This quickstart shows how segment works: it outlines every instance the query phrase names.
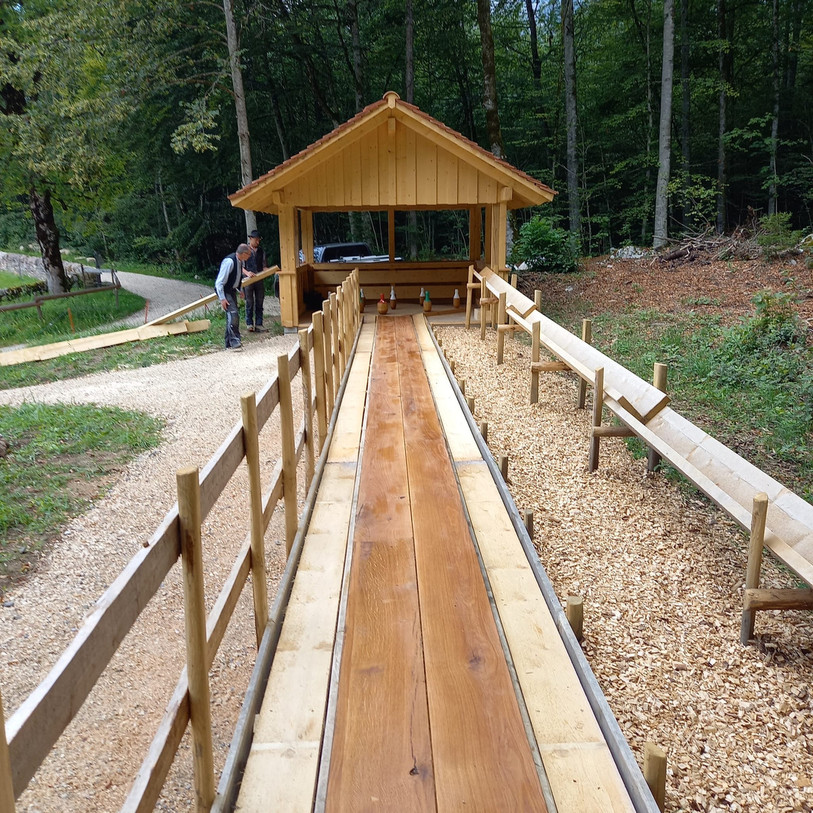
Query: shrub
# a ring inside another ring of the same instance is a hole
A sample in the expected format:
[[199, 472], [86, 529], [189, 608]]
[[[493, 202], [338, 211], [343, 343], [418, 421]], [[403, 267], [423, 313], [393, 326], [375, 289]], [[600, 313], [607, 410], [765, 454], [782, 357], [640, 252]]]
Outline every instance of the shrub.
[[555, 227], [550, 219], [536, 216], [520, 227], [519, 237], [514, 244], [511, 255], [511, 261], [517, 264], [524, 262], [530, 271], [537, 272], [569, 273], [578, 270], [578, 252], [572, 236], [566, 230]]
[[801, 240], [802, 232], [792, 230], [790, 226], [790, 213], [784, 212], [762, 217], [759, 222], [760, 228], [756, 236], [757, 243], [762, 247], [767, 257], [775, 257], [796, 247]]

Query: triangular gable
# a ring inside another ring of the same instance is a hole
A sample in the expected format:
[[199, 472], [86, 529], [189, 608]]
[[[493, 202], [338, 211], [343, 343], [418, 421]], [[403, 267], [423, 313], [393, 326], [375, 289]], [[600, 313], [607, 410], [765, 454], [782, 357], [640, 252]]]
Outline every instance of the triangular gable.
[[388, 92], [382, 100], [369, 106], [347, 122], [271, 171], [229, 197], [234, 206], [276, 214], [281, 205], [314, 210], [357, 210], [389, 208], [459, 208], [503, 202], [511, 209], [549, 202], [555, 193], [545, 185], [513, 167], [398, 97], [395, 92]]

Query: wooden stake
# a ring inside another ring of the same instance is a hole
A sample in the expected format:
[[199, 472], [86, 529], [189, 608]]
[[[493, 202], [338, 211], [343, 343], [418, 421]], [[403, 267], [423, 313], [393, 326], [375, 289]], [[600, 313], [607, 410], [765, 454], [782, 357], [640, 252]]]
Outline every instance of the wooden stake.
[[479, 425], [480, 430], [483, 440], [487, 442], [488, 432], [488, 421], [481, 421]]
[[506, 291], [499, 294], [498, 304], [497, 327], [498, 336], [497, 337], [497, 364], [502, 365], [504, 358], [505, 330], [501, 330], [506, 320]]
[[534, 369], [533, 365], [539, 363], [540, 359], [541, 341], [540, 336], [541, 326], [539, 322], [534, 322], [532, 326], [532, 353], [531, 360], [532, 364], [531, 373], [530, 404], [538, 403], [539, 377], [539, 369]]
[[665, 797], [667, 762], [666, 752], [654, 743], [646, 741], [644, 751], [644, 777], [651, 791], [659, 810], [663, 811], [665, 806]]
[[[668, 369], [667, 365], [655, 362], [654, 366], [653, 377], [653, 384], [660, 392], [666, 392], [667, 384], [667, 373]], [[661, 461], [661, 457], [653, 448], [648, 449], [647, 464], [647, 469], [650, 473], [654, 472], [656, 468]]]
[[249, 481], [251, 534], [251, 564], [255, 622], [255, 631], [258, 648], [262, 640], [268, 618], [267, 592], [265, 566], [262, 491], [260, 471], [259, 435], [255, 393], [251, 392], [241, 396], [241, 405], [243, 429], [243, 437]]
[[524, 512], [524, 524], [527, 532], [531, 540], [533, 541], [534, 533], [534, 514], [532, 510], [526, 509]]
[[[760, 492], [753, 497], [752, 508], [751, 530], [745, 586], [746, 590], [759, 588], [768, 502], [767, 494]], [[754, 635], [755, 609], [743, 609], [741, 623], [741, 644], [745, 646]]]
[[454, 377], [455, 371], [455, 364], [454, 360], [449, 360], [448, 364], [449, 364], [450, 371]]
[[508, 478], [508, 471], [509, 459], [507, 455], [499, 455], [499, 466], [501, 474], [503, 481], [507, 482]]
[[315, 450], [313, 426], [313, 392], [311, 375], [310, 338], [308, 329], [303, 329], [299, 331], [300, 351], [300, 360], [303, 396], [303, 410], [305, 430], [306, 477], [304, 489], [309, 490], [315, 471]]
[[518, 276], [516, 273], [512, 273], [509, 278], [510, 285], [514, 288], [516, 289], [517, 287], [518, 280]]
[[[604, 391], [604, 368], [602, 367], [595, 370], [595, 376], [593, 398], [593, 403], [592, 426], [597, 427], [601, 426], [602, 418]], [[592, 472], [597, 470], [599, 463], [599, 450], [600, 438], [596, 433], [591, 433], [588, 466], [588, 470]]]
[[568, 595], [566, 605], [566, 616], [576, 638], [580, 643], [583, 639], [583, 597], [575, 595]]
[[465, 396], [466, 388], [466, 380], [464, 379], [459, 379], [458, 381], [458, 385], [462, 395]]
[[316, 393], [316, 404], [317, 422], [319, 437], [319, 451], [321, 454], [327, 435], [327, 409], [325, 387], [326, 387], [323, 324], [323, 315], [321, 311], [317, 311], [312, 317], [313, 331], [313, 363]]
[[5, 731], [5, 719], [3, 711], [2, 698], [0, 695], [0, 813], [14, 813], [15, 809], [15, 800], [13, 790], [12, 774], [9, 751]]
[[[582, 319], [582, 339], [585, 343], [590, 344], [592, 343], [592, 320], [588, 319]], [[587, 382], [580, 378], [578, 387], [577, 404], [577, 408], [582, 409], [585, 407]]]
[[472, 396], [466, 396], [466, 402], [469, 410], [473, 417], [475, 413], [475, 398]]
[[487, 302], [490, 296], [485, 279], [481, 280], [480, 303], [480, 335], [481, 341], [485, 340], [486, 332], [486, 313], [487, 309], [490, 310], [490, 306]]
[[542, 291], [538, 289], [535, 289], [534, 294], [534, 303], [537, 311], [542, 312]]
[[289, 554], [297, 531], [298, 521], [295, 433], [294, 429], [289, 360], [287, 354], [282, 354], [277, 357], [280, 419], [282, 450], [283, 488], [286, 536], [286, 554]]
[[204, 591], [201, 533], [201, 519], [199, 473], [196, 466], [178, 470], [176, 476], [178, 495], [179, 529], [182, 561], [189, 698], [196, 805], [198, 811], [209, 811], [215, 797], [210, 703], [206, 649], [206, 611]]

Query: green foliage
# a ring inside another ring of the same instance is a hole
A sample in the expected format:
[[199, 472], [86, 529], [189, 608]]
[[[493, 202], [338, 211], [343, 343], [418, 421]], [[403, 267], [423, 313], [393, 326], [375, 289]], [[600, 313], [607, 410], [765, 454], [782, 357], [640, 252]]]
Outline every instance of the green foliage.
[[725, 327], [718, 318], [692, 313], [663, 313], [645, 310], [622, 314], [603, 314], [594, 320], [594, 341], [601, 350], [643, 378], [650, 379], [654, 362], [668, 363], [669, 391], [674, 408], [750, 461], [806, 497], [813, 499], [813, 350], [804, 344], [803, 329], [786, 295], [766, 292], [754, 298], [754, 316], [732, 327]]
[[511, 259], [514, 264], [526, 263], [531, 272], [571, 273], [578, 270], [578, 251], [569, 232], [554, 226], [549, 218], [536, 216], [521, 226], [518, 239], [514, 242]]
[[79, 512], [94, 497], [103, 494], [110, 482], [109, 476], [135, 455], [158, 444], [162, 427], [161, 421], [145, 415], [109, 407], [25, 403], [18, 407], [0, 406], [0, 435], [9, 443], [8, 455], [0, 459], [0, 577], [20, 571], [20, 560], [39, 548], [44, 541], [58, 533], [60, 525], [72, 514]]
[[797, 246], [802, 238], [802, 232], [792, 230], [790, 221], [791, 217], [790, 212], [782, 212], [772, 215], [767, 215], [761, 218], [759, 222], [760, 227], [756, 237], [758, 244], [763, 247], [766, 256], [773, 257]]

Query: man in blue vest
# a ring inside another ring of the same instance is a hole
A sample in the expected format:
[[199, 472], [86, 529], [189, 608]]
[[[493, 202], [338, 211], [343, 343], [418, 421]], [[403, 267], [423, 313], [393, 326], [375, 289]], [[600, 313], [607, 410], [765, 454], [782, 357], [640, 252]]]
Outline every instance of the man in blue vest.
[[[223, 259], [215, 283], [215, 289], [223, 309], [226, 313], [225, 344], [226, 349], [241, 349], [242, 345], [239, 327], [239, 313], [237, 301], [238, 291], [242, 295], [241, 288], [245, 262], [251, 255], [251, 250], [249, 246], [243, 243], [238, 246], [236, 251]], [[248, 272], [245, 276], [254, 276], [254, 272]]]

